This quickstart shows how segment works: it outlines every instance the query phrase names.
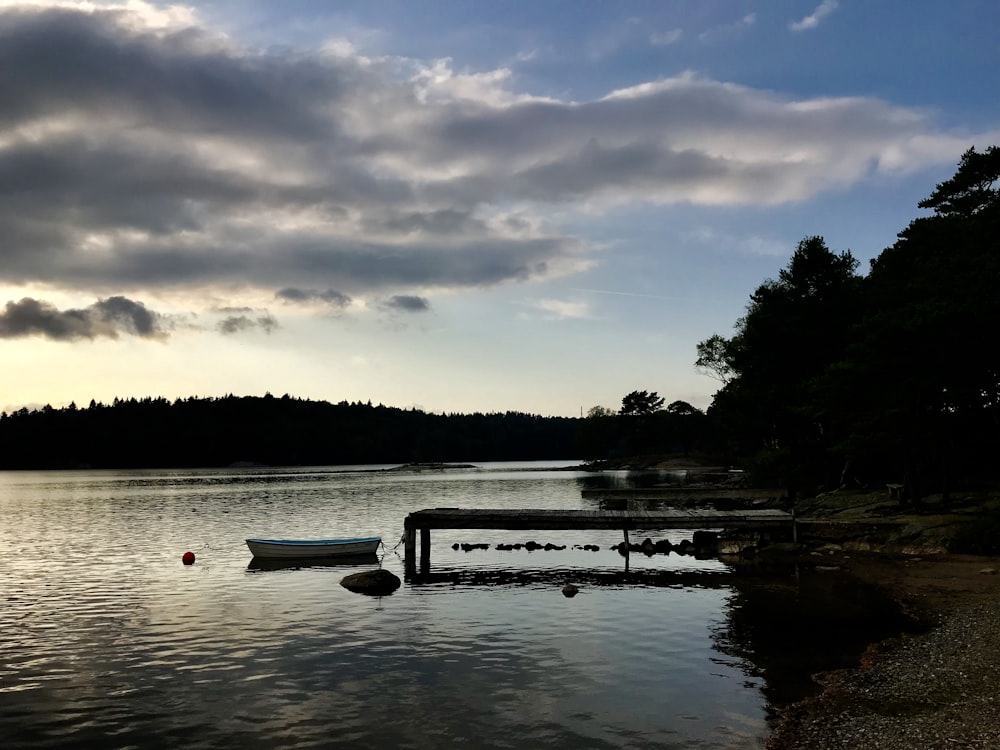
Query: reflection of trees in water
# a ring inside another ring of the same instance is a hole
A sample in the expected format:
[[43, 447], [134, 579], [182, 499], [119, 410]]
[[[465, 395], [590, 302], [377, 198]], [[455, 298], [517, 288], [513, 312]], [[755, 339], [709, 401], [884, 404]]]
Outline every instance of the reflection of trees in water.
[[688, 472], [684, 470], [664, 470], [638, 469], [640, 470], [601, 471], [576, 478], [581, 489], [599, 490], [620, 489], [642, 489], [665, 486], [680, 487], [685, 485], [688, 480]]
[[556, 567], [540, 569], [510, 568], [475, 569], [464, 567], [411, 574], [406, 580], [413, 584], [447, 584], [453, 586], [533, 586], [548, 585], [560, 589], [568, 580], [583, 586], [598, 586], [678, 588], [718, 588], [727, 586], [729, 580], [724, 570], [713, 571], [676, 569], [664, 570], [622, 571]]
[[734, 592], [728, 602], [725, 624], [711, 634], [716, 648], [724, 654], [741, 659], [746, 675], [763, 678], [763, 692], [770, 706], [779, 706], [817, 692], [817, 687], [810, 675], [823, 671], [854, 666], [867, 645], [913, 628], [917, 624], [906, 617], [882, 590], [839, 573], [817, 571], [812, 568], [788, 569], [781, 575], [734, 576], [728, 580]]
[[581, 586], [700, 588], [724, 588], [732, 592], [727, 603], [724, 621], [710, 634], [715, 648], [733, 668], [742, 670], [752, 688], [759, 685], [770, 707], [786, 704], [818, 691], [810, 676], [818, 672], [855, 666], [867, 645], [919, 626], [904, 615], [886, 594], [875, 586], [864, 584], [844, 574], [801, 567], [749, 566], [717, 571], [669, 569], [626, 572], [554, 568], [542, 569], [455, 569], [414, 575], [406, 580], [410, 585], [487, 586], [562, 586], [568, 579]]

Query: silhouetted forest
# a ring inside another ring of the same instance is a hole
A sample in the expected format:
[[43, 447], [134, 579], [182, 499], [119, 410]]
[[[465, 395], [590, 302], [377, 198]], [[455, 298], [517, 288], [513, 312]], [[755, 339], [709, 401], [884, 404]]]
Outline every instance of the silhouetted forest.
[[804, 239], [777, 278], [763, 282], [752, 295], [732, 337], [714, 335], [699, 344], [697, 365], [723, 382], [707, 413], [714, 449], [751, 469], [760, 483], [778, 482], [803, 495], [851, 484], [903, 483], [905, 496], [916, 499], [930, 492], [947, 492], [972, 482], [994, 481], [1000, 443], [1000, 190], [1000, 149], [994, 146], [983, 152], [966, 151], [954, 176], [942, 183], [919, 206], [933, 213], [913, 220], [873, 262], [867, 276], [857, 275], [857, 262], [850, 252], [833, 253], [819, 236]]
[[745, 468], [755, 485], [787, 487], [792, 496], [809, 496], [841, 487], [872, 487], [901, 483], [905, 500], [970, 487], [997, 486], [997, 459], [1000, 449], [1000, 263], [1000, 149], [994, 146], [981, 153], [972, 148], [963, 155], [955, 175], [942, 183], [919, 206], [932, 212], [911, 222], [861, 276], [851, 251], [832, 252], [820, 236], [801, 240], [786, 267], [755, 289], [731, 337], [714, 334], [697, 345], [696, 367], [722, 384], [705, 414], [680, 401], [661, 410], [663, 399], [643, 391], [628, 394], [618, 412], [595, 406], [581, 429], [582, 456], [594, 458], [662, 450], [696, 451]]
[[329, 465], [340, 464], [549, 459], [572, 458], [578, 420], [510, 412], [499, 414], [442, 415], [362, 403], [315, 401], [266, 395], [262, 397], [187, 398], [171, 402], [162, 398], [115, 400], [110, 406], [93, 402], [86, 408], [20, 410], [0, 418], [0, 468], [142, 468], [227, 466], [239, 462], [273, 465]]

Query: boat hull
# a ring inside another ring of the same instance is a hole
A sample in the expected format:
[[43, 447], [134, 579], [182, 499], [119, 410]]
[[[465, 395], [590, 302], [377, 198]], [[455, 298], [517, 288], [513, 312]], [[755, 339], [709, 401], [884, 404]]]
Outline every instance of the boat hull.
[[246, 543], [255, 558], [270, 559], [300, 559], [329, 558], [374, 555], [381, 543], [381, 537], [365, 537], [361, 538], [304, 540], [282, 539], [245, 539]]

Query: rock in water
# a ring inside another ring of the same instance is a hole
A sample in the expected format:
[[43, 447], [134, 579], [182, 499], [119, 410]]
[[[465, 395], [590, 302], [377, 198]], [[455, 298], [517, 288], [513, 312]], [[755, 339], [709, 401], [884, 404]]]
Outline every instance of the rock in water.
[[401, 584], [400, 578], [383, 568], [346, 575], [341, 582], [342, 586], [353, 592], [377, 596], [392, 594]]
[[570, 598], [574, 597], [579, 591], [578, 587], [570, 583], [568, 583], [563, 587], [562, 592], [565, 597]]

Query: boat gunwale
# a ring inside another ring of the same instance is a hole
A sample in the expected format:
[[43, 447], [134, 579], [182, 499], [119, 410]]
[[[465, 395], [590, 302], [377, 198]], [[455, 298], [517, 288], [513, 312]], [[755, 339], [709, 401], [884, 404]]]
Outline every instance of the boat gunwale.
[[248, 543], [252, 542], [261, 544], [303, 546], [303, 547], [314, 546], [320, 546], [343, 545], [354, 543], [365, 543], [380, 542], [382, 537], [376, 536], [370, 537], [343, 538], [335, 539], [278, 539], [248, 538], [244, 541]]

